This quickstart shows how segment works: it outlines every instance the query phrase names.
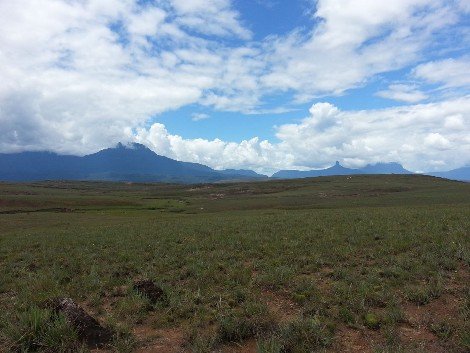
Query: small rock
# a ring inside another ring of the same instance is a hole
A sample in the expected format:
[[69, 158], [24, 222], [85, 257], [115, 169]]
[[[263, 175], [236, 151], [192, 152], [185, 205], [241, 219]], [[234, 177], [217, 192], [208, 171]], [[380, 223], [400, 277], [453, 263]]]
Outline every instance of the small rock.
[[81, 307], [70, 298], [55, 298], [47, 302], [45, 306], [57, 314], [61, 314], [65, 317], [69, 324], [77, 330], [78, 335], [81, 340], [86, 342], [89, 346], [96, 347], [101, 347], [111, 341], [113, 334], [111, 330], [100, 325], [100, 324], [96, 319], [91, 316]]
[[140, 280], [135, 282], [134, 281], [133, 289], [142, 295], [146, 296], [150, 301], [153, 305], [154, 304], [160, 300], [163, 300], [165, 296], [164, 295], [164, 291], [152, 281], [150, 280]]

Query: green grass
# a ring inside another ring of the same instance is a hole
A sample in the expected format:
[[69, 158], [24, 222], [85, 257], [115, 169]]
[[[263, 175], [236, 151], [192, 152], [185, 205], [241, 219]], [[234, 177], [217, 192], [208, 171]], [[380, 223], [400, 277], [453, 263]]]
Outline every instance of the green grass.
[[[50, 297], [70, 296], [104, 323], [116, 329], [116, 338], [110, 349], [119, 352], [129, 352], [143, 343], [133, 335], [133, 329], [146, 326], [157, 332], [178, 329], [186, 339], [182, 346], [189, 351], [204, 352], [256, 339], [258, 352], [290, 352], [333, 351], [342, 343], [344, 330], [365, 331], [365, 337], [379, 337], [379, 350], [413, 352], [420, 342], [398, 342], [395, 338], [406, 323], [409, 306], [423, 307], [433, 317], [433, 304], [452, 299], [459, 307], [446, 309], [449, 315], [418, 326], [434, 337], [447, 352], [463, 352], [469, 347], [468, 324], [468, 285], [470, 258], [470, 185], [425, 176], [354, 176], [230, 184], [188, 185], [52, 182], [25, 184], [0, 184], [0, 316], [0, 350], [48, 351], [86, 350], [59, 318], [42, 318], [41, 304]], [[154, 306], [132, 290], [132, 281], [139, 278], [151, 278], [164, 288], [166, 300]], [[10, 328], [22, 327], [20, 336]]]

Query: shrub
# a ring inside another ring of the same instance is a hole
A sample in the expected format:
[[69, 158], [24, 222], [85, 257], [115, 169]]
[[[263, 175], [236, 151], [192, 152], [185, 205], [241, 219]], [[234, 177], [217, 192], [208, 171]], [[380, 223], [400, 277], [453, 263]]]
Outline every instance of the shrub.
[[379, 329], [381, 324], [380, 319], [373, 313], [367, 313], [364, 317], [364, 324], [367, 328], [372, 329]]

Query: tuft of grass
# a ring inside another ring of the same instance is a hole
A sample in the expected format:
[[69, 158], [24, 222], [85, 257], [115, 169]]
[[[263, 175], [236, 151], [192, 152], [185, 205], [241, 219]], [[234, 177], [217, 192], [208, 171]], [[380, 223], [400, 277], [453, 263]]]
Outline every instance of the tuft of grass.
[[78, 352], [84, 349], [78, 340], [77, 332], [71, 327], [62, 315], [56, 315], [48, 310], [35, 307], [30, 307], [23, 312], [19, 312], [16, 316], [5, 329], [5, 335], [9, 346], [12, 351], [27, 352], [34, 352], [38, 351], [45, 352], [56, 352], [65, 353]]
[[455, 331], [455, 328], [450, 323], [443, 321], [435, 323], [431, 323], [429, 326], [430, 331], [434, 333], [439, 339], [444, 340], [448, 340], [452, 336]]
[[375, 330], [379, 329], [381, 325], [381, 321], [379, 317], [375, 314], [370, 312], [364, 316], [364, 324], [367, 328]]
[[128, 332], [118, 332], [115, 336], [111, 345], [111, 348], [117, 353], [132, 353], [135, 349], [137, 347], [137, 343], [136, 339], [133, 335]]
[[259, 353], [282, 353], [283, 351], [283, 345], [279, 336], [273, 335], [272, 336], [258, 340], [257, 343], [256, 352]]
[[429, 303], [434, 299], [440, 298], [441, 291], [427, 287], [412, 286], [414, 287], [407, 289], [405, 295], [408, 300], [415, 304], [420, 306], [425, 305]]
[[132, 291], [123, 298], [117, 302], [114, 312], [117, 317], [121, 320], [128, 323], [132, 324], [136, 324], [141, 322], [146, 316], [148, 312], [152, 310], [152, 306], [150, 302], [146, 297], [136, 293]]
[[321, 322], [318, 318], [301, 318], [288, 324], [280, 329], [280, 338], [282, 345], [282, 352], [288, 353], [307, 352], [311, 352], [323, 348], [325, 348], [331, 345], [333, 338], [333, 330], [329, 327]]
[[271, 329], [274, 325], [274, 321], [272, 316], [264, 303], [250, 301], [243, 303], [242, 308], [232, 310], [227, 313], [220, 313], [217, 319], [218, 329], [218, 341], [223, 342], [237, 342], [252, 337], [256, 336]]

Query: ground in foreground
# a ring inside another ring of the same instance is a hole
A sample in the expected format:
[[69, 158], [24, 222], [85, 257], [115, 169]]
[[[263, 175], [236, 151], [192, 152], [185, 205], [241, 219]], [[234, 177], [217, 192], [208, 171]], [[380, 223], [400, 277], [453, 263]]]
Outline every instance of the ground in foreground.
[[[470, 348], [470, 185], [424, 176], [355, 176], [267, 182], [187, 186], [183, 185], [49, 182], [25, 184], [0, 184], [0, 316], [0, 351], [38, 352], [261, 352], [468, 352]], [[43, 303], [58, 297], [71, 298], [103, 326], [113, 330], [112, 340], [99, 348], [84, 345], [79, 333], [62, 314], [55, 314]], [[154, 302], [134, 288], [135, 280], [152, 280], [165, 294]]]

